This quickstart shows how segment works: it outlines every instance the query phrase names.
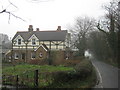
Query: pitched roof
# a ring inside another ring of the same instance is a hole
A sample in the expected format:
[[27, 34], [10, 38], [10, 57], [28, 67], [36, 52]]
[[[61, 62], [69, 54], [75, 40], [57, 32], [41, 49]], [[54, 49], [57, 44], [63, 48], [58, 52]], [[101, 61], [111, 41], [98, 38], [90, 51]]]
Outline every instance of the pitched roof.
[[42, 41], [64, 41], [66, 37], [67, 33], [67, 30], [63, 30], [59, 31], [30, 31], [32, 32], [28, 31], [17, 32], [13, 38], [13, 41], [19, 34], [24, 40], [28, 40], [33, 34], [36, 35], [37, 38]]
[[49, 50], [47, 46], [45, 44], [41, 44], [35, 51], [36, 51], [41, 47], [43, 47], [44, 50], [47, 51]]

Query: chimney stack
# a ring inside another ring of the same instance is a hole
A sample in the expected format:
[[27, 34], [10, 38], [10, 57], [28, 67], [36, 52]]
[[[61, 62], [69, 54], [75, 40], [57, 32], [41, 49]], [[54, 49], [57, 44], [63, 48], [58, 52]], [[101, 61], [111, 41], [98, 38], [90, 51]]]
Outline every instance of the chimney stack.
[[58, 26], [57, 31], [61, 31], [61, 26]]
[[39, 28], [36, 28], [36, 31], [39, 31]]
[[30, 24], [28, 30], [29, 32], [33, 31], [33, 26], [31, 25]]

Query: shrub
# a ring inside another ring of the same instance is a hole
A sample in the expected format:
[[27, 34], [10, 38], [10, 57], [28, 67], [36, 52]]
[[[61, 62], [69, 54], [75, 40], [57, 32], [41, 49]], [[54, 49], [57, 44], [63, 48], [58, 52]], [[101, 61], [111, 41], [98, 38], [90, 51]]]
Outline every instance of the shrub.
[[[78, 87], [73, 83], [81, 81], [82, 77], [81, 79], [80, 74], [76, 73], [78, 72], [72, 71], [59, 71], [55, 72], [52, 72], [53, 80], [52, 84], [47, 87], [73, 87], [75, 86]], [[73, 84], [74, 84], [74, 85], [73, 86]]]
[[[74, 69], [76, 70], [72, 71], [66, 71], [68, 72], [64, 71], [61, 71], [53, 72], [53, 76], [54, 80], [53, 83], [60, 83], [69, 82], [67, 83], [74, 81], [80, 80], [84, 80], [86, 78], [91, 75], [93, 67], [92, 68], [92, 63], [88, 60], [83, 60], [80, 62], [76, 61], [78, 63], [74, 63], [75, 64]], [[71, 61], [72, 66], [74, 61]]]
[[41, 59], [43, 60], [36, 59], [28, 61], [29, 64], [41, 65], [45, 65], [49, 63], [48, 62], [47, 59]]
[[74, 58], [69, 60], [65, 60], [63, 65], [66, 66], [73, 66], [74, 67], [75, 66], [83, 60], [85, 60], [85, 57], [81, 56], [75, 56]]
[[73, 68], [75, 69], [77, 74], [83, 79], [89, 76], [92, 72], [92, 67], [93, 69], [92, 63], [88, 60], [83, 60]]
[[60, 65], [64, 63], [64, 51], [60, 50], [58, 51], [53, 51], [51, 52], [52, 64], [55, 65]]
[[69, 75], [67, 71], [56, 71], [58, 72], [53, 72], [53, 73], [54, 82], [53, 80], [54, 83], [59, 82], [57, 83], [66, 82], [69, 80]]
[[48, 65], [52, 65], [53, 63], [53, 62], [52, 58], [50, 58], [46, 59], [46, 60], [48, 64]]
[[74, 60], [84, 60], [86, 58], [83, 56], [74, 56]]
[[18, 64], [24, 63], [24, 60], [15, 60], [11, 63]]
[[80, 60], [65, 60], [63, 65], [66, 66], [74, 66], [78, 64], [79, 62], [80, 64]]
[[54, 81], [53, 79], [54, 84], [55, 83], [64, 83], [74, 81], [81, 80], [80, 74], [75, 71], [59, 71], [51, 73], [53, 74]]

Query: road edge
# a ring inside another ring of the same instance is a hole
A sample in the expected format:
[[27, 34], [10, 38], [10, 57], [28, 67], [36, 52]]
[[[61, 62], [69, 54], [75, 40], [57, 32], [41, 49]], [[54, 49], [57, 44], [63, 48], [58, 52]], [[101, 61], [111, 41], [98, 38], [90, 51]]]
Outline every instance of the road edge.
[[102, 77], [99, 71], [99, 70], [91, 60], [93, 66], [94, 66], [96, 72], [97, 78], [96, 85], [92, 88], [103, 88], [102, 81]]

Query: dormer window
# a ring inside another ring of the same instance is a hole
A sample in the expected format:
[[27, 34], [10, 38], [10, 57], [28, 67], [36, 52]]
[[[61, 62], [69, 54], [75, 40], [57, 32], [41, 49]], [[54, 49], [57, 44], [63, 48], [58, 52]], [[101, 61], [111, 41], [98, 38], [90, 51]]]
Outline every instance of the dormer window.
[[21, 39], [18, 39], [18, 45], [21, 45]]
[[35, 41], [37, 40], [33, 39], [32, 40], [32, 45], [35, 45], [37, 43]]

